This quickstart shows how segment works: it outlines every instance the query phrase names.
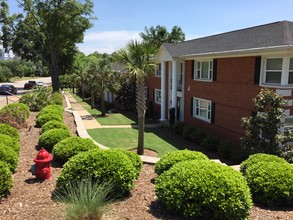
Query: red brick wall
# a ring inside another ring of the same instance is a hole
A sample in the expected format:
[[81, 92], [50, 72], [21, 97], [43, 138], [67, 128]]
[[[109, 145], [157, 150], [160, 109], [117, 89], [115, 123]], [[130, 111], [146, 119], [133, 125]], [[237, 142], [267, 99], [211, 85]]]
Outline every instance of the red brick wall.
[[[235, 144], [239, 144], [239, 138], [245, 133], [241, 127], [241, 118], [247, 116], [251, 116], [253, 109], [252, 99], [259, 93], [260, 89], [259, 85], [254, 83], [255, 57], [240, 57], [238, 58], [220, 58], [217, 62], [217, 77], [216, 81], [210, 82], [196, 81], [191, 79], [191, 71], [192, 61], [185, 61], [185, 67], [186, 71], [185, 76], [185, 104], [184, 121], [187, 123], [200, 126], [220, 138], [228, 139]], [[191, 98], [196, 97], [210, 100], [215, 102], [215, 123], [206, 123], [191, 116]], [[190, 90], [186, 89], [190, 86]]]

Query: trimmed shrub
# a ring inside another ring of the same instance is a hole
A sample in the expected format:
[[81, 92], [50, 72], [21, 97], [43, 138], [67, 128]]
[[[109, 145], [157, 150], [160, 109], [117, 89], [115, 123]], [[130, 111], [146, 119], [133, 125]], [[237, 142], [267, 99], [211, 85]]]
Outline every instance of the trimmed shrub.
[[54, 160], [56, 160], [63, 163], [67, 162], [70, 158], [79, 153], [93, 149], [98, 148], [98, 146], [94, 144], [93, 140], [89, 138], [74, 137], [70, 137], [65, 139], [64, 139], [57, 143], [53, 148], [52, 153], [54, 156]]
[[36, 125], [39, 127], [41, 127], [46, 123], [53, 120], [55, 121], [59, 121], [61, 122], [63, 121], [63, 117], [57, 114], [51, 113], [48, 113], [44, 114], [38, 117], [36, 121]]
[[57, 92], [54, 92], [51, 96], [51, 101], [49, 102], [53, 105], [58, 105], [62, 106], [63, 104], [62, 94]]
[[17, 167], [18, 161], [18, 156], [15, 151], [11, 148], [1, 143], [0, 144], [0, 161], [6, 162], [11, 172], [14, 173]]
[[287, 163], [286, 160], [277, 156], [268, 154], [261, 153], [257, 153], [257, 154], [250, 155], [246, 160], [241, 163], [240, 167], [240, 171], [245, 177], [246, 173], [246, 170], [251, 166], [260, 162], [276, 162], [284, 164], [282, 163]]
[[263, 161], [251, 165], [247, 167], [245, 177], [251, 190], [254, 202], [270, 207], [287, 206], [293, 206], [293, 166], [290, 164], [277, 161], [266, 162], [268, 161]]
[[63, 116], [63, 111], [64, 111], [62, 107], [59, 105], [48, 105], [42, 109], [37, 115], [36, 118], [40, 117], [41, 115], [49, 113], [57, 114], [58, 115]]
[[17, 129], [7, 124], [0, 124], [0, 134], [5, 134], [13, 138], [18, 141], [19, 141], [20, 137], [20, 135]]
[[192, 132], [194, 128], [195, 127], [193, 127], [189, 125], [187, 125], [185, 124], [182, 129], [182, 137], [185, 139], [190, 139], [190, 135]]
[[156, 164], [155, 167], [155, 172], [159, 175], [168, 170], [174, 165], [182, 161], [193, 160], [208, 160], [208, 157], [204, 154], [200, 152], [196, 151], [186, 150], [178, 150], [180, 151], [176, 151], [170, 152], [164, 155], [163, 156]]
[[231, 157], [232, 151], [232, 146], [228, 143], [224, 141], [219, 141], [218, 145], [217, 146], [217, 154], [220, 158], [229, 159]]
[[52, 129], [40, 135], [39, 139], [38, 144], [39, 149], [43, 148], [42, 147], [48, 151], [49, 152], [51, 152], [55, 144], [56, 144], [62, 140], [67, 138], [70, 137], [71, 137], [71, 133], [67, 130], [63, 129]]
[[7, 196], [9, 193], [9, 191], [12, 187], [12, 175], [6, 162], [0, 161], [0, 197]]
[[182, 134], [183, 126], [184, 128], [184, 123], [182, 122], [176, 122], [172, 127], [172, 128], [175, 132], [177, 134], [181, 135]]
[[43, 133], [49, 130], [57, 128], [68, 130], [69, 130], [68, 126], [63, 123], [65, 122], [55, 121], [57, 120], [53, 120], [46, 122], [42, 127], [42, 133]]
[[137, 153], [121, 149], [111, 149], [111, 151], [118, 151], [124, 153], [130, 160], [136, 171], [136, 177], [137, 179], [140, 174], [142, 166], [143, 163], [141, 158], [140, 157]]
[[213, 136], [209, 134], [203, 139], [202, 140], [200, 144], [203, 148], [209, 151], [217, 151], [218, 140]]
[[16, 121], [24, 123], [23, 122], [29, 117], [30, 111], [28, 106], [22, 103], [14, 103], [7, 105], [2, 108], [1, 107], [0, 114], [4, 113], [5, 114], [9, 114], [14, 117]]
[[0, 143], [1, 143], [10, 148], [14, 150], [16, 154], [19, 154], [20, 146], [17, 140], [5, 134], [0, 134]]
[[207, 133], [203, 130], [195, 127], [190, 134], [190, 138], [193, 142], [198, 143], [198, 144], [202, 142], [202, 141], [207, 135]]
[[134, 187], [134, 180], [136, 179], [136, 175], [135, 170], [131, 162], [125, 154], [121, 152], [106, 150], [95, 149], [85, 152], [80, 153], [71, 158], [63, 167], [63, 169], [60, 175], [57, 180], [56, 184], [57, 190], [61, 187], [61, 188], [73, 181], [77, 181], [89, 176], [94, 179], [98, 180], [100, 183], [105, 182], [114, 183], [114, 189], [115, 193], [120, 193], [124, 194], [128, 192]]
[[194, 160], [181, 162], [175, 165], [169, 170], [165, 172], [156, 179], [155, 186], [155, 191], [157, 196], [162, 203], [168, 210], [176, 212], [188, 217], [192, 216], [205, 217], [208, 219], [247, 219], [249, 216], [249, 211], [252, 206], [252, 203], [250, 191], [246, 181], [241, 173], [227, 166], [206, 160], [198, 161]]

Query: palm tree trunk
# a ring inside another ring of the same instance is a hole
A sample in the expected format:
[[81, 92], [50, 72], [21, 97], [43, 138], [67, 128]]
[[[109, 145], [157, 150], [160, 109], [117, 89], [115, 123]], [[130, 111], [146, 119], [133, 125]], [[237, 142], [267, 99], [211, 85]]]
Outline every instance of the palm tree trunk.
[[94, 109], [94, 104], [95, 102], [94, 97], [95, 97], [94, 94], [96, 93], [92, 92], [91, 93], [91, 109]]
[[146, 109], [145, 98], [146, 100], [145, 93], [145, 83], [143, 77], [137, 77], [136, 82], [136, 102], [138, 117], [138, 141], [137, 154], [139, 155], [143, 155], [144, 153], [144, 131], [145, 115]]
[[101, 108], [102, 116], [105, 117], [106, 115], [106, 108], [105, 104], [104, 93], [100, 93], [101, 95]]

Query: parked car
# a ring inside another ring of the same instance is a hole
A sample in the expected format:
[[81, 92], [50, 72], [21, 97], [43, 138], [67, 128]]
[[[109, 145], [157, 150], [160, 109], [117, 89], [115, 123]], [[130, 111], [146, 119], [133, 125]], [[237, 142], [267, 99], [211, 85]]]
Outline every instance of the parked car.
[[37, 82], [35, 81], [28, 81], [28, 82], [24, 84], [24, 89], [30, 89], [34, 88], [37, 84]]
[[16, 87], [12, 86], [14, 85], [6, 84], [4, 84], [0, 86], [0, 94], [8, 95], [13, 94], [17, 94], [17, 90]]
[[44, 86], [44, 82], [38, 81], [37, 83], [36, 81], [36, 86]]

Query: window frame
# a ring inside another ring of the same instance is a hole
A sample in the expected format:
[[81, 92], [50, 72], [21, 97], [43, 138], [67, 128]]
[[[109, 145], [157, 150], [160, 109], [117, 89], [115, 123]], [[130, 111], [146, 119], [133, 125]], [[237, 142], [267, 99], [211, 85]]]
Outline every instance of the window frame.
[[155, 71], [155, 77], [161, 77], [161, 63], [158, 63]]
[[162, 96], [161, 91], [160, 89], [154, 89], [154, 103], [161, 105], [161, 94]]
[[[194, 97], [193, 98], [193, 105], [192, 110], [193, 108], [193, 112], [192, 116], [195, 118], [205, 121], [209, 123], [211, 123], [212, 119], [212, 101], [210, 100]], [[202, 102], [207, 102], [208, 105], [207, 108], [206, 107], [207, 114], [206, 112], [207, 117], [204, 117], [200, 115], [200, 113], [197, 114], [197, 109], [199, 109], [198, 112], [202, 109], [204, 109], [206, 108], [201, 107], [200, 103], [198, 108], [196, 104]]]
[[[194, 70], [193, 77], [194, 75], [194, 80], [200, 81], [204, 81], [211, 82], [213, 81], [213, 59], [200, 59], [198, 60], [194, 60]], [[205, 63], [208, 62], [208, 77], [206, 78], [203, 77], [202, 64], [203, 63]]]

